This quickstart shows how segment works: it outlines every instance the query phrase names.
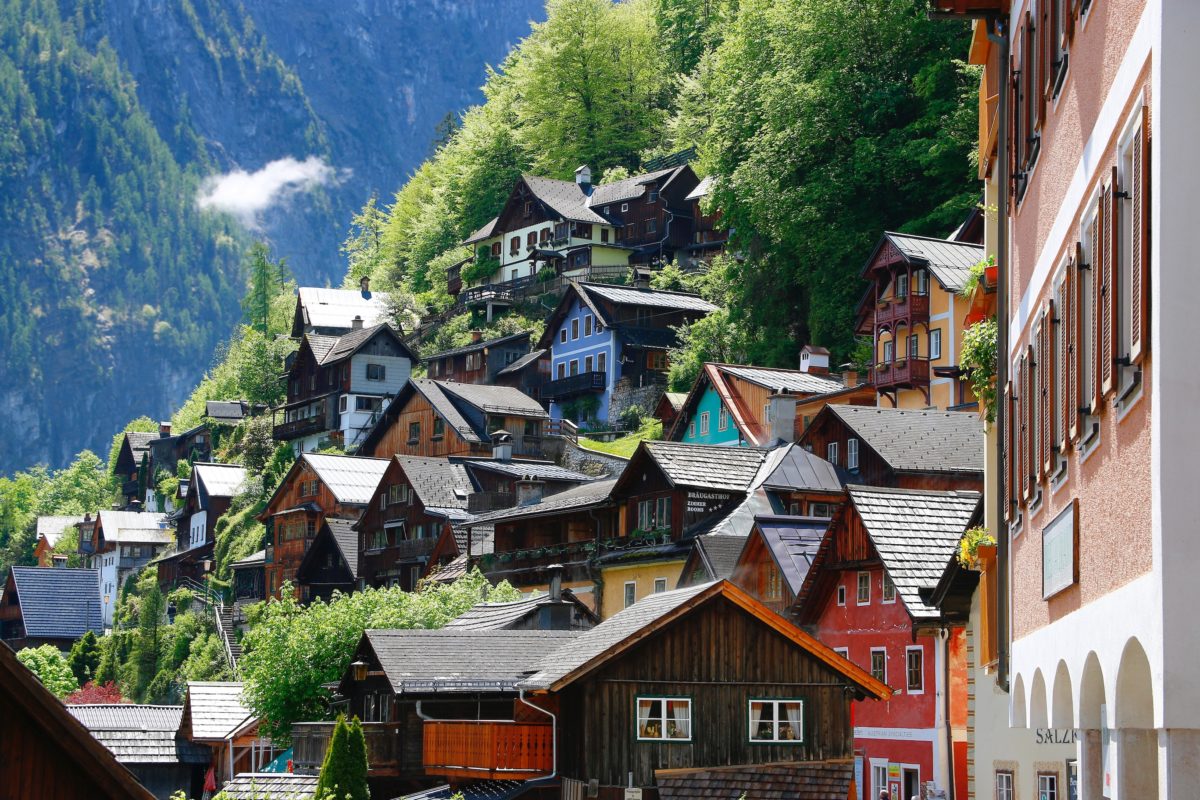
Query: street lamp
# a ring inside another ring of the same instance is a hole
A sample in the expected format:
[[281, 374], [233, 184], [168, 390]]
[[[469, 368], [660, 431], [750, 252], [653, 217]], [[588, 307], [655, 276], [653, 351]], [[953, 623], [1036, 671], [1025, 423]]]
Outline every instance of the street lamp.
[[367, 677], [368, 667], [367, 663], [361, 660], [356, 660], [350, 665], [353, 671], [353, 676], [355, 681], [365, 681], [366, 677]]

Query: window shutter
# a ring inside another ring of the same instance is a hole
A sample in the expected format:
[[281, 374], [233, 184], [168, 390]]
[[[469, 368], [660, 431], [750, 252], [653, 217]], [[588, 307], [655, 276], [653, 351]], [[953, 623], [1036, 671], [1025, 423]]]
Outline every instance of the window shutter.
[[1043, 357], [1045, 335], [1044, 314], [1043, 319], [1039, 324], [1031, 346], [1031, 372], [1030, 383], [1032, 392], [1031, 397], [1031, 415], [1030, 419], [1031, 441], [1031, 462], [1029, 472], [1032, 480], [1036, 483], [1040, 482], [1043, 476], [1043, 447], [1045, 428], [1044, 424], [1045, 410], [1045, 361]]
[[1020, 453], [1020, 471], [1018, 475], [1022, 498], [1028, 499], [1032, 485], [1031, 453], [1032, 447], [1031, 436], [1032, 410], [1034, 403], [1031, 394], [1030, 368], [1031, 364], [1030, 352], [1021, 358], [1019, 395], [1021, 426]]
[[1102, 283], [1103, 246], [1105, 239], [1103, 232], [1103, 213], [1104, 199], [1103, 192], [1097, 200], [1097, 210], [1091, 233], [1091, 251], [1089, 267], [1090, 274], [1091, 296], [1089, 339], [1091, 360], [1089, 385], [1087, 387], [1088, 409], [1090, 414], [1095, 415], [1099, 413], [1101, 404], [1100, 385], [1100, 345], [1102, 325], [1101, 321], [1103, 304], [1101, 287]]
[[1117, 194], [1117, 173], [1114, 165], [1110, 182], [1103, 192], [1104, 238], [1102, 309], [1102, 346], [1100, 371], [1102, 396], [1108, 396], [1115, 388], [1115, 334], [1117, 305], [1119, 292], [1116, 280], [1116, 270], [1119, 253]]
[[1129, 360], [1133, 364], [1140, 364], [1144, 357], [1149, 333], [1148, 324], [1149, 261], [1150, 205], [1146, 182], [1149, 176], [1148, 107], [1143, 106], [1141, 127], [1132, 144], [1130, 192], [1131, 234], [1130, 297], [1128, 298], [1131, 329]]
[[1060, 311], [1061, 343], [1059, 369], [1062, 373], [1060, 404], [1061, 412], [1059, 450], [1065, 455], [1075, 437], [1078, 424], [1078, 377], [1076, 352], [1078, 345], [1076, 316], [1077, 312], [1076, 287], [1076, 275], [1079, 247], [1077, 242], [1074, 253], [1067, 264], [1061, 291], [1062, 307]]
[[1042, 326], [1041, 384], [1042, 396], [1041, 453], [1041, 473], [1048, 478], [1052, 473], [1052, 448], [1056, 443], [1052, 423], [1057, 417], [1054, 401], [1056, 396], [1055, 385], [1057, 378], [1056, 362], [1055, 305], [1052, 298], [1048, 303]]
[[1040, 119], [1044, 120], [1045, 116], [1046, 99], [1050, 96], [1053, 89], [1054, 77], [1053, 63], [1057, 49], [1057, 44], [1054, 40], [1054, 27], [1051, 21], [1051, 7], [1058, 0], [1043, 0], [1040, 5], [1041, 17], [1038, 38], [1041, 46], [1039, 95]]
[[1009, 522], [1013, 517], [1014, 496], [1013, 485], [1013, 460], [1014, 454], [1012, 444], [1014, 440], [1014, 428], [1017, 421], [1014, 413], [1013, 383], [1009, 381], [1004, 388], [1001, 412], [1004, 417], [1003, 460], [1003, 471], [1002, 482], [1004, 519]]

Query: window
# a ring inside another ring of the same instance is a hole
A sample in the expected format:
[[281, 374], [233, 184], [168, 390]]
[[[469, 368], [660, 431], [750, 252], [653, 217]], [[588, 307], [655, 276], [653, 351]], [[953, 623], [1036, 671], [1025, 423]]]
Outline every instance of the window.
[[627, 212], [629, 208], [629, 207], [628, 203], [622, 203], [620, 208], [621, 212]]
[[1014, 800], [1013, 777], [1012, 772], [1002, 771], [995, 772], [995, 800]]
[[882, 579], [882, 603], [894, 603], [896, 596], [894, 583], [888, 574], [884, 572]]
[[[1113, 354], [1117, 371], [1115, 384], [1119, 399], [1124, 399], [1137, 384], [1137, 369], [1147, 348], [1149, 332], [1147, 322], [1148, 303], [1146, 299], [1149, 253], [1145, 245], [1149, 232], [1149, 209], [1146, 200], [1145, 174], [1149, 167], [1144, 118], [1146, 111], [1143, 107], [1134, 112], [1134, 121], [1125, 132], [1118, 147], [1118, 179], [1115, 227], [1116, 251], [1112, 256], [1115, 279], [1114, 317], [1112, 323]], [[1109, 235], [1105, 239], [1111, 243], [1115, 236]]]
[[514, 281], [517, 280], [519, 273], [518, 269], [515, 268], [511, 270], [510, 276], [510, 280]]
[[910, 333], [907, 340], [908, 348], [908, 358], [915, 359], [919, 357], [919, 337], [915, 331]]
[[569, 375], [574, 376], [579, 373], [579, 363], [578, 359], [572, 359], [569, 363]]
[[475, 352], [473, 353], [468, 353], [465, 358], [465, 369], [469, 371], [477, 370], [483, 366], [483, 354], [479, 352]]
[[645, 221], [645, 229], [647, 234], [655, 234], [657, 229], [656, 224], [656, 219], [652, 218]]
[[722, 404], [719, 410], [718, 421], [718, 430], [722, 432], [728, 430], [729, 417], [727, 408]]
[[897, 275], [895, 282], [895, 297], [898, 299], [902, 299], [907, 297], [909, 292], [909, 277], [907, 273], [902, 273]]
[[847, 647], [836, 647], [831, 649], [840, 656], [848, 660], [849, 658], [849, 653]]
[[636, 583], [631, 581], [624, 583], [624, 607], [628, 608], [636, 602]]
[[579, 332], [580, 328], [579, 323], [579, 319], [571, 319], [571, 339], [576, 341], [579, 337]]
[[541, 229], [539, 237], [540, 242], [544, 243], [550, 241], [552, 236], [551, 229], [548, 227]]
[[652, 204], [657, 202], [659, 195], [658, 190], [653, 190], [648, 192], [647, 197], [647, 203]]
[[593, 329], [593, 319], [592, 315], [586, 315], [584, 319], [584, 335], [588, 336], [592, 335]]
[[763, 599], [775, 601], [782, 599], [782, 576], [780, 570], [768, 564], [765, 585], [762, 591]]
[[556, 223], [554, 230], [554, 238], [557, 240], [566, 240], [568, 237], [570, 227], [568, 223], [564, 222]]
[[886, 650], [882, 648], [872, 648], [870, 652], [870, 673], [872, 677], [881, 682], [886, 683]]
[[533, 207], [532, 201], [526, 201], [524, 204], [524, 216], [528, 217], [532, 215]]
[[611, 214], [611, 206], [605, 206], [603, 212], [606, 216]]
[[388, 487], [388, 505], [409, 503], [410, 497], [410, 490], [408, 484], [393, 484]]
[[593, 372], [593, 356], [586, 356], [584, 362], [584, 372]]
[[653, 698], [637, 697], [637, 739], [642, 740], [658, 740], [691, 741], [691, 700], [683, 698]]
[[567, 330], [565, 326], [560, 330], [559, 338], [560, 342], [566, 344], [567, 340]]
[[654, 587], [653, 589], [654, 593], [664, 593], [667, 589], [667, 578], [656, 578], [654, 581]]
[[357, 411], [379, 411], [382, 406], [382, 398], [365, 396], [356, 396], [355, 401], [355, 407]]
[[600, 230], [600, 237], [602, 243], [608, 243], [610, 238], [610, 233], [608, 227], [602, 227]]
[[858, 605], [869, 605], [871, 596], [871, 572], [857, 572], [857, 595], [856, 600]]
[[520, 251], [520, 236], [513, 236], [510, 240], [510, 255], [518, 255]]
[[501, 250], [502, 246], [500, 241], [492, 242], [491, 249], [491, 255], [498, 258], [501, 254]]
[[557, 364], [557, 378], [561, 379], [566, 377], [566, 364], [561, 362]]
[[579, 238], [588, 239], [592, 239], [592, 226], [588, 223], [576, 223], [574, 226], [574, 235]]
[[688, 436], [694, 438], [696, 435], [696, 425], [695, 421], [689, 422], [688, 431]]
[[828, 519], [832, 517], [832, 507], [830, 503], [814, 502], [809, 502], [808, 516]]
[[910, 694], [923, 693], [923, 648], [919, 646], [906, 648], [906, 667], [907, 689]]
[[[1081, 255], [1083, 266], [1077, 273], [1079, 284], [1079, 301], [1077, 308], [1081, 315], [1080, 327], [1082, 354], [1079, 371], [1079, 398], [1081, 409], [1087, 409], [1087, 413], [1094, 414], [1098, 412], [1096, 385], [1096, 361], [1098, 326], [1096, 316], [1096, 290], [1101, 260], [1098, 246], [1102, 235], [1099, 214], [1094, 212], [1084, 223], [1081, 241]], [[1099, 201], [1093, 201], [1094, 208]]]
[[916, 280], [916, 288], [915, 293], [918, 295], [928, 295], [928, 271], [921, 269], [914, 272], [914, 276]]
[[1038, 776], [1038, 796], [1037, 800], [1058, 800], [1058, 775], [1054, 773], [1040, 773]]
[[670, 496], [666, 496], [639, 501], [638, 506], [638, 529], [644, 531], [649, 531], [665, 529], [670, 527], [671, 519], [671, 500]]
[[848, 438], [846, 444], [846, 468], [852, 470], [857, 470], [859, 466], [858, 453], [859, 455], [859, 440], [855, 438]]
[[702, 412], [700, 415], [700, 433], [702, 436], [710, 434], [710, 412]]
[[941, 358], [942, 331], [940, 328], [931, 330], [929, 334], [929, 360], [935, 360]]
[[602, 372], [606, 372], [606, 353], [602, 352], [597, 355], [597, 371]]
[[894, 359], [894, 343], [892, 340], [884, 341], [883, 352], [883, 362], [890, 364]]
[[881, 792], [887, 787], [888, 768], [886, 759], [879, 760], [883, 763], [875, 763], [876, 759], [872, 759], [871, 770], [871, 792], [877, 796]]
[[371, 545], [369, 549], [385, 549], [388, 545], [388, 532], [384, 529], [372, 531]]
[[529, 231], [526, 237], [526, 243], [527, 249], [531, 249], [535, 247], [537, 243], [537, 231]]
[[445, 430], [445, 423], [443, 419], [439, 417], [435, 417], [432, 426], [432, 438], [436, 440], [443, 438]]
[[647, 369], [658, 371], [665, 371], [669, 368], [667, 352], [658, 350], [647, 351], [646, 358]]
[[803, 702], [797, 698], [786, 700], [749, 700], [749, 741], [754, 742], [778, 742], [801, 743], [803, 739]]
[[529, 437], [535, 437], [540, 436], [540, 422], [537, 420], [528, 419], [524, 421], [523, 432], [524, 436]]
[[837, 442], [831, 442], [827, 444], [827, 460], [836, 467], [838, 464], [839, 447]]
[[845, 585], [837, 585], [837, 606], [846, 606], [846, 589]]
[[408, 424], [408, 444], [414, 444], [420, 441], [420, 421], [415, 421]]

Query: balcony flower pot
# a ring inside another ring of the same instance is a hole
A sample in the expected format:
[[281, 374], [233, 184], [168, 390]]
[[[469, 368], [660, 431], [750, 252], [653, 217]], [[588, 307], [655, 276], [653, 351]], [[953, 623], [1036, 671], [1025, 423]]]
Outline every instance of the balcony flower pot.
[[985, 266], [984, 273], [985, 283], [987, 287], [996, 287], [998, 284], [998, 265]]

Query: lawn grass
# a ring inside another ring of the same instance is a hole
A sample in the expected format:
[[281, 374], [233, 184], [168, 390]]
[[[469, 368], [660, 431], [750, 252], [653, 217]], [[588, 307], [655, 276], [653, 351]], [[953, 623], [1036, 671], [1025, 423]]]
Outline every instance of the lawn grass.
[[579, 440], [580, 446], [592, 450], [629, 459], [636, 450], [639, 443], [645, 440], [657, 440], [662, 438], [662, 424], [659, 420], [651, 418], [646, 420], [638, 431], [620, 437], [610, 442], [600, 441], [581, 436]]

